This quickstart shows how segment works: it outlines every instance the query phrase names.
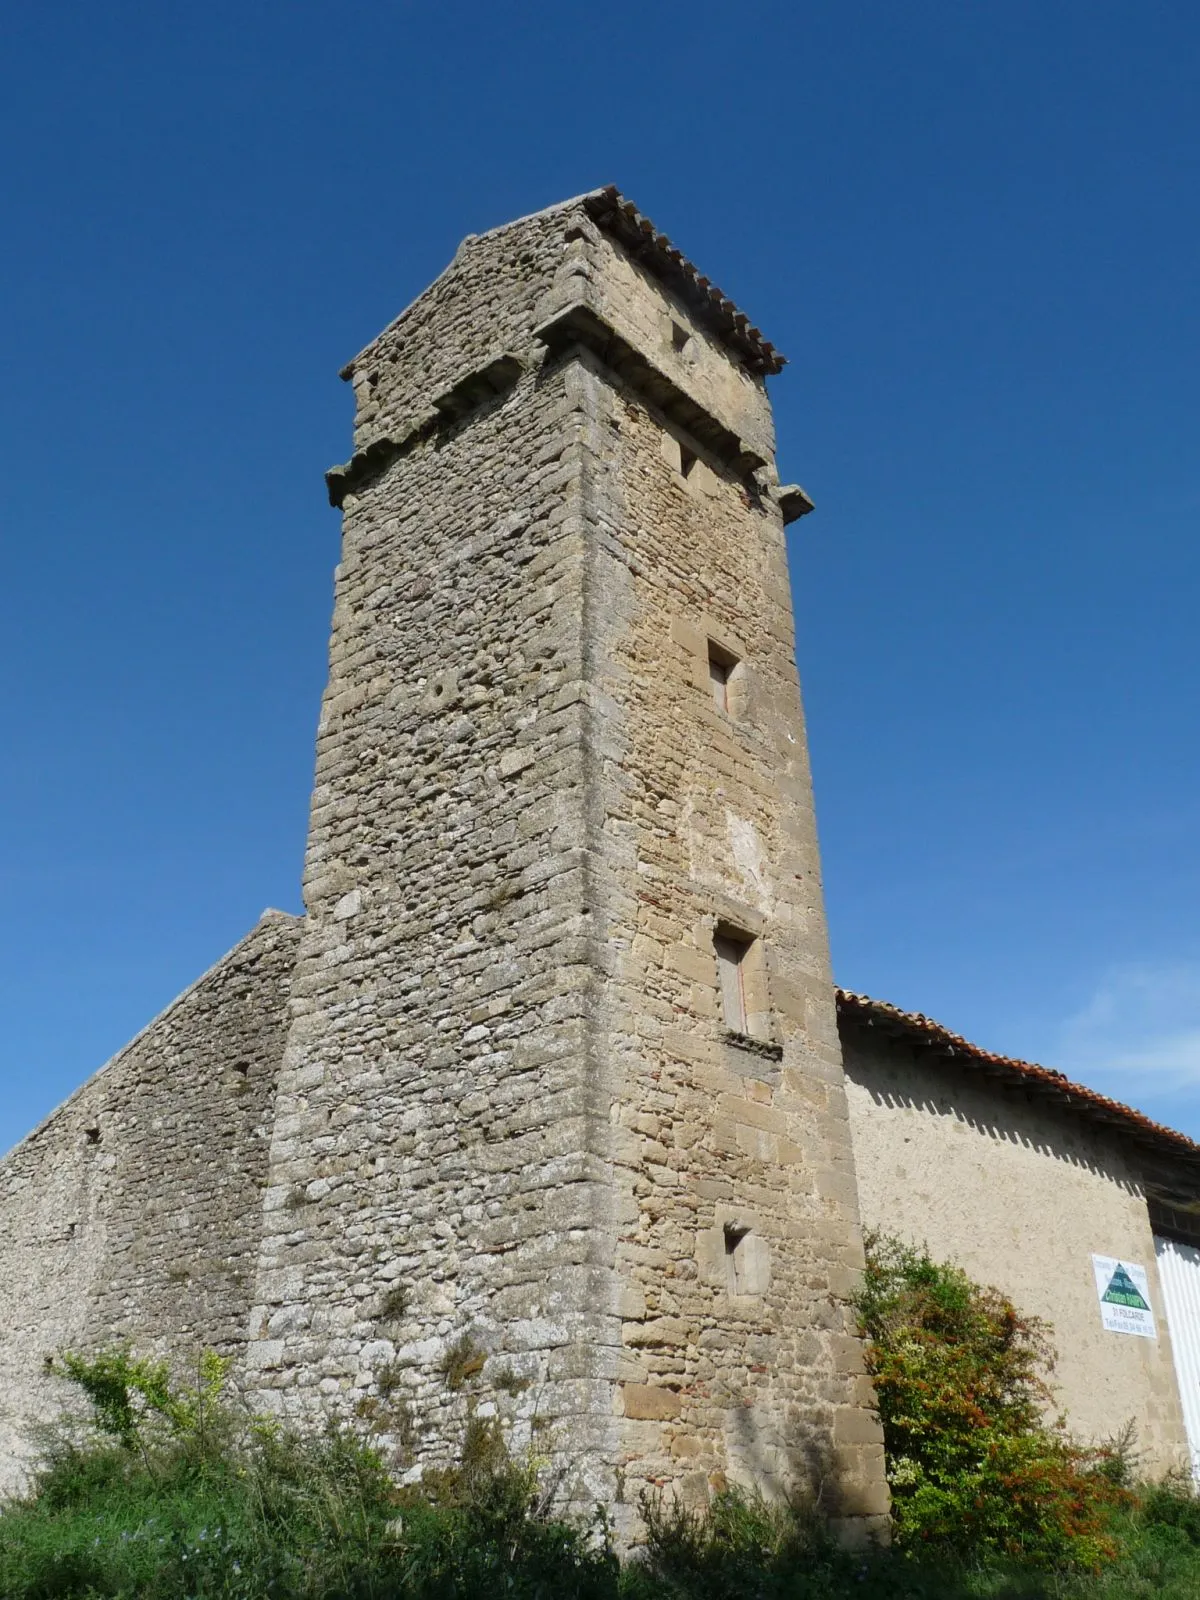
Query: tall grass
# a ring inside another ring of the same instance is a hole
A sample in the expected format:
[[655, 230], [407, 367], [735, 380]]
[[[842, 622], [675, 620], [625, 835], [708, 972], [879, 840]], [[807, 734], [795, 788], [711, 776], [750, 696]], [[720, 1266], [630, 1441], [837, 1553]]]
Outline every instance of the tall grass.
[[589, 1526], [554, 1513], [533, 1463], [511, 1458], [496, 1421], [471, 1420], [455, 1466], [427, 1475], [419, 1486], [398, 1489], [368, 1442], [336, 1429], [314, 1438], [260, 1423], [218, 1398], [214, 1368], [190, 1387], [173, 1385], [162, 1367], [116, 1352], [65, 1371], [91, 1402], [91, 1424], [57, 1429], [45, 1442], [45, 1464], [27, 1495], [0, 1510], [0, 1598], [6, 1600], [401, 1600], [849, 1600], [1200, 1600], [1200, 1504], [1184, 1482], [1133, 1492], [1111, 1514], [1112, 1561], [1099, 1573], [1031, 1568], [1009, 1560], [891, 1549], [845, 1550], [803, 1511], [726, 1492], [701, 1514], [645, 1500], [646, 1544], [625, 1564], [616, 1560], [601, 1516]]

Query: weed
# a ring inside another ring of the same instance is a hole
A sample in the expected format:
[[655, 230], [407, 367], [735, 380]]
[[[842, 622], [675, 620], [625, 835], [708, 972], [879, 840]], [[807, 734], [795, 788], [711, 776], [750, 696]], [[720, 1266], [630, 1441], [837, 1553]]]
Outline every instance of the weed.
[[379, 1368], [375, 1375], [376, 1386], [382, 1399], [389, 1399], [402, 1385], [404, 1368], [397, 1362], [387, 1362]]
[[402, 1321], [409, 1309], [411, 1297], [408, 1287], [399, 1283], [392, 1283], [382, 1296], [377, 1316], [378, 1322], [386, 1324]]
[[492, 1379], [493, 1387], [513, 1397], [518, 1396], [532, 1387], [532, 1380], [522, 1376], [510, 1367], [504, 1367], [496, 1372]]
[[442, 1360], [440, 1370], [447, 1388], [453, 1391], [460, 1390], [483, 1370], [487, 1357], [486, 1351], [476, 1343], [469, 1332], [464, 1332], [446, 1351]]

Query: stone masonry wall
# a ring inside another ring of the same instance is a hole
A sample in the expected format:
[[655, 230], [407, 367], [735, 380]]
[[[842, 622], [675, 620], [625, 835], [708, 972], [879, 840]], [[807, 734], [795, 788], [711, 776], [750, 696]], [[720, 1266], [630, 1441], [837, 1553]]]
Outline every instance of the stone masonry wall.
[[[864, 1223], [929, 1248], [936, 1257], [957, 1260], [973, 1277], [1007, 1292], [1023, 1311], [1049, 1320], [1058, 1359], [1053, 1378], [1057, 1400], [1073, 1429], [1086, 1439], [1109, 1439], [1132, 1419], [1143, 1471], [1154, 1474], [1179, 1466], [1187, 1459], [1182, 1417], [1148, 1214], [1136, 1160], [1129, 1159], [1120, 1137], [990, 1080], [972, 1083], [969, 1068], [945, 1064], [910, 1045], [846, 1023], [843, 1048]], [[1158, 1337], [1154, 1340], [1108, 1332], [1101, 1325], [1091, 1261], [1092, 1252], [1138, 1262], [1148, 1270]]]
[[[592, 309], [591, 342], [637, 352], [653, 383], [717, 419], [711, 436], [770, 453], [766, 395], [694, 322], [691, 353], [670, 346], [672, 301], [640, 270], [613, 272], [610, 245], [576, 203], [466, 242], [440, 280], [355, 361], [356, 458], [331, 478], [346, 515], [305, 877], [307, 911], [277, 1109], [250, 1359], [262, 1404], [299, 1417], [330, 1411], [369, 1419], [397, 1463], [416, 1470], [453, 1452], [469, 1411], [507, 1416], [515, 1445], [537, 1438], [578, 1500], [618, 1501], [625, 1537], [640, 1481], [699, 1496], [726, 1473], [776, 1489], [805, 1477], [838, 1515], [874, 1517], [886, 1507], [879, 1436], [844, 1300], [861, 1259], [792, 642], [782, 524], [768, 481], [741, 480], [702, 446], [685, 465], [664, 423], [603, 360], [545, 330], [577, 302]], [[716, 1018], [713, 934], [719, 916], [759, 935], [769, 963], [768, 1041], [730, 1041]], [[724, 726], [710, 709], [706, 628], [742, 658], [737, 717]], [[748, 1236], [746, 1295], [730, 1293], [729, 1239]]]
[[304, 886], [308, 917], [295, 980], [293, 1016], [278, 1104], [251, 1357], [263, 1404], [300, 1417], [324, 1409], [371, 1419], [399, 1465], [445, 1460], [458, 1443], [469, 1406], [500, 1406], [512, 1417], [517, 1446], [553, 1421], [562, 1452], [598, 1495], [611, 1486], [594, 1468], [613, 1457], [610, 1394], [591, 1387], [577, 1355], [614, 1336], [603, 1315], [614, 1298], [603, 1261], [609, 1187], [594, 1170], [590, 1074], [592, 975], [584, 910], [581, 660], [582, 540], [570, 443], [579, 426], [567, 374], [542, 372], [530, 336], [538, 297], [562, 244], [562, 217], [514, 226], [466, 246], [433, 289], [356, 364], [359, 450], [385, 436], [402, 443], [442, 390], [515, 345], [527, 365], [515, 389], [417, 439], [348, 494]]
[[[872, 1519], [887, 1513], [880, 1432], [847, 1299], [862, 1263], [853, 1162], [836, 1031], [782, 519], [770, 492], [774, 468], [749, 480], [641, 396], [595, 364], [590, 382], [585, 501], [592, 561], [587, 636], [607, 725], [601, 768], [606, 1042], [615, 1124], [612, 1155], [620, 1228], [616, 1255], [622, 1318], [617, 1397], [625, 1493], [668, 1483], [694, 1504], [728, 1476], [776, 1493], [808, 1485], [835, 1516]], [[773, 438], [767, 396], [657, 283], [626, 259], [614, 270], [610, 240], [594, 249], [595, 296], [645, 352], [734, 432], [770, 452]], [[754, 936], [760, 983], [753, 1039], [732, 1036], [721, 1013], [714, 936], [723, 928]], [[725, 708], [715, 705], [709, 670], [710, 641], [733, 666]], [[745, 1275], [731, 1261], [731, 1240], [751, 1264]]]
[[44, 1372], [44, 1357], [64, 1347], [89, 1348], [129, 1339], [141, 1349], [190, 1356], [201, 1346], [236, 1355], [244, 1343], [257, 1242], [276, 1069], [282, 1053], [288, 985], [299, 925], [297, 919], [273, 912], [0, 1163], [0, 1488], [14, 1487], [28, 1454], [27, 1423], [55, 1414], [64, 1400], [62, 1386]]
[[483, 236], [468, 235], [441, 276], [359, 354], [345, 370], [355, 392], [354, 449], [361, 450], [383, 434], [398, 438], [429, 415], [434, 401], [464, 376], [511, 349], [528, 352], [539, 300], [562, 256], [565, 227], [563, 209], [558, 207], [498, 228]]

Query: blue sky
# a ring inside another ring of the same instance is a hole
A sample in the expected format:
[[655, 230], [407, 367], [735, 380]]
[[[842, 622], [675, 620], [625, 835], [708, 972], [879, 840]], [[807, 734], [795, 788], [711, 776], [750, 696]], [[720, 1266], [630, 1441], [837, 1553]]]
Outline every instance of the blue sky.
[[338, 533], [320, 473], [348, 453], [350, 397], [335, 371], [445, 265], [462, 235], [613, 180], [756, 320], [792, 362], [774, 384], [784, 476], [804, 482], [819, 508], [795, 529], [793, 575], [836, 972], [839, 982], [930, 1014], [988, 1047], [1058, 1066], [1200, 1136], [1200, 749], [1196, 727], [1200, 389], [1198, 8], [1085, 0], [693, 4], [511, 5], [211, 0], [201, 8], [45, 3], [8, 10], [0, 59], [5, 248], [0, 255], [0, 513], [5, 567], [0, 872], [4, 1037], [0, 1148], [17, 1138], [274, 905], [295, 910]]

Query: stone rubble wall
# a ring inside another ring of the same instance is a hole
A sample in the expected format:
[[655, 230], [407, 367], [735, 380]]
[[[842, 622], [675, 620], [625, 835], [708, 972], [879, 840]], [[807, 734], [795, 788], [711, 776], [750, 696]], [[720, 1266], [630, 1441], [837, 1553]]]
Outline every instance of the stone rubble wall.
[[[731, 357], [721, 339], [702, 319], [589, 218], [574, 223], [567, 254], [551, 292], [538, 311], [542, 319], [569, 302], [588, 305], [706, 411], [753, 447], [765, 459], [772, 462], [775, 452], [774, 421], [764, 382]], [[678, 349], [672, 334], [672, 322], [689, 337]]]
[[616, 1340], [615, 1301], [605, 1264], [610, 1186], [591, 1155], [596, 1110], [590, 1067], [595, 979], [586, 918], [581, 627], [583, 555], [573, 443], [580, 421], [568, 374], [542, 370], [531, 332], [551, 257], [562, 252], [562, 217], [550, 235], [543, 217], [466, 244], [447, 273], [355, 369], [377, 371], [355, 439], [401, 434], [428, 395], [515, 346], [526, 367], [514, 391], [423, 438], [348, 496], [305, 877], [306, 925], [293, 990], [293, 1018], [278, 1099], [251, 1359], [262, 1405], [302, 1418], [328, 1412], [369, 1420], [396, 1465], [414, 1470], [453, 1455], [470, 1409], [499, 1407], [512, 1419], [514, 1442], [551, 1450], [591, 1495], [612, 1487], [595, 1466], [613, 1459], [611, 1390], [590, 1378], [586, 1352]]
[[[596, 766], [603, 820], [599, 904], [604, 907], [604, 1037], [616, 1128], [611, 1148], [620, 1227], [616, 1258], [623, 1314], [616, 1400], [627, 1501], [642, 1487], [669, 1485], [695, 1505], [727, 1477], [777, 1494], [808, 1487], [835, 1516], [871, 1523], [887, 1514], [881, 1434], [848, 1299], [862, 1265], [853, 1155], [841, 1072], [782, 520], [765, 480], [743, 480], [596, 362], [590, 384], [585, 501], [591, 562], [585, 636], [605, 731]], [[744, 437], [772, 439], [767, 396], [687, 315], [644, 276], [633, 293], [628, 264], [614, 274], [607, 239], [595, 254], [600, 304], [624, 303], [625, 328], [637, 330], [648, 359], [665, 369], [672, 359], [670, 322], [685, 319], [689, 369], [678, 381], [719, 401]], [[729, 1037], [720, 1009], [714, 936], [721, 922], [757, 938], [765, 965], [760, 1024], [771, 1050]], [[708, 668], [709, 640], [737, 659], [727, 712], [715, 706]], [[744, 1294], [731, 1285], [726, 1228], [745, 1231], [755, 1266]], [[683, 474], [677, 445], [697, 457]]]
[[[250, 1360], [260, 1404], [299, 1419], [327, 1412], [367, 1420], [397, 1465], [412, 1472], [452, 1457], [469, 1414], [505, 1416], [514, 1442], [550, 1454], [577, 1503], [616, 1502], [622, 1538], [634, 1531], [637, 1488], [652, 1483], [696, 1498], [726, 1474], [779, 1491], [804, 1478], [839, 1516], [874, 1519], [886, 1505], [881, 1450], [845, 1298], [861, 1258], [791, 628], [782, 525], [768, 482], [737, 482], [702, 450], [684, 491], [661, 423], [592, 355], [542, 347], [536, 331], [582, 295], [678, 389], [706, 398], [727, 432], [770, 445], [766, 393], [693, 324], [690, 352], [673, 350], [671, 322], [688, 314], [642, 272], [615, 274], [609, 245], [581, 207], [570, 205], [466, 242], [445, 274], [353, 364], [358, 410], [317, 768], [305, 879], [306, 920], [279, 1093]], [[768, 1056], [728, 1044], [715, 1013], [714, 919], [732, 907], [767, 943], [779, 1040]], [[705, 629], [711, 624], [747, 660], [742, 720], [726, 729], [712, 720]], [[726, 1290], [725, 1222], [748, 1218], [771, 1286], [735, 1305]], [[450, 421], [431, 404], [507, 353], [520, 363], [515, 385]]]
[[204, 1346], [237, 1357], [244, 1346], [257, 1245], [276, 1075], [283, 1046], [288, 988], [299, 930], [299, 919], [269, 911], [243, 940], [0, 1162], [0, 1490], [16, 1486], [30, 1454], [29, 1423], [55, 1416], [67, 1397], [63, 1383], [45, 1373], [45, 1357], [65, 1348], [96, 1348], [122, 1341], [187, 1362]]
[[355, 393], [354, 450], [361, 451], [382, 435], [400, 438], [429, 415], [433, 402], [465, 375], [508, 351], [529, 351], [539, 300], [561, 259], [570, 211], [558, 206], [539, 215], [505, 225], [481, 236], [468, 235], [443, 273], [346, 368]]

